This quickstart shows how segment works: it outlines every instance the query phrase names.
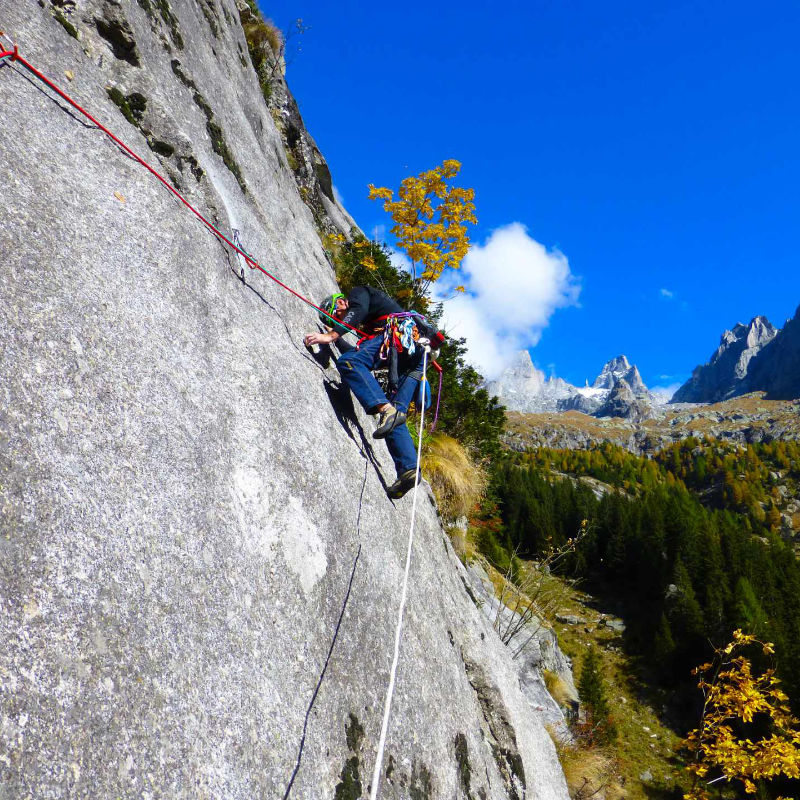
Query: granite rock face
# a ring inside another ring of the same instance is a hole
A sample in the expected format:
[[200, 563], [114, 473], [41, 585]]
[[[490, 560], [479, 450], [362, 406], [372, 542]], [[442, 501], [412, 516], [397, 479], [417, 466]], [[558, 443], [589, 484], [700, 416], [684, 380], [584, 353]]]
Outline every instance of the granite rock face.
[[[347, 236], [356, 223], [336, 199], [330, 170], [320, 150], [305, 126], [296, 101], [285, 80], [286, 65], [281, 47], [277, 53], [268, 39], [252, 43], [257, 52], [257, 72], [260, 84], [266, 86], [265, 99], [276, 128], [281, 137], [288, 164], [303, 200], [312, 212], [317, 228], [324, 233], [335, 233], [343, 231]], [[246, 0], [235, 0], [243, 28], [263, 23]]]
[[755, 356], [750, 363], [746, 382], [749, 391], [765, 391], [768, 399], [785, 400], [800, 398], [800, 306], [793, 319], [787, 321], [785, 325]]
[[604, 393], [599, 393], [595, 396], [586, 395], [586, 394], [577, 393], [567, 398], [559, 401], [557, 405], [557, 411], [564, 412], [574, 410], [589, 415], [593, 414], [600, 408], [603, 403]]
[[[0, 798], [354, 798], [368, 795], [389, 672], [412, 500], [388, 501], [384, 487], [394, 476], [384, 446], [371, 440], [372, 421], [354, 407], [333, 366], [305, 351], [300, 337], [315, 326], [315, 313], [260, 273], [245, 269], [165, 188], [103, 136], [30, 82], [18, 64], [1, 65], [0, 161], [8, 170], [0, 197], [0, 242], [4, 256], [0, 290]], [[312, 298], [334, 290], [333, 272], [320, 243], [318, 214], [305, 202], [249, 59], [236, 6], [229, 0], [76, 0], [58, 11], [78, 38], [43, 3], [5, 3], [2, 24], [26, 56], [175, 183], [201, 212], [227, 232], [237, 228], [247, 249], [282, 280]], [[566, 786], [550, 738], [520, 688], [514, 664], [467, 591], [463, 571], [441, 529], [429, 490], [422, 486], [399, 672], [380, 790], [381, 798], [458, 798], [468, 774], [474, 797], [567, 800]], [[347, 213], [337, 206], [324, 224], [346, 229]]]
[[707, 364], [697, 366], [689, 380], [675, 392], [670, 403], [718, 402], [754, 390], [748, 376], [749, 365], [758, 353], [775, 338], [778, 332], [765, 316], [757, 316], [747, 325], [740, 323], [723, 333], [718, 347]]
[[[642, 392], [636, 393], [628, 382], [623, 377], [615, 377], [613, 385], [602, 405], [594, 412], [594, 416], [601, 417], [618, 417], [638, 421], [653, 417], [653, 409], [646, 396]], [[635, 375], [638, 376], [638, 369]]]
[[[474, 562], [467, 570], [467, 577], [474, 593], [479, 598], [484, 615], [507, 643], [519, 676], [520, 686], [526, 698], [561, 740], [567, 741], [573, 738], [564, 712], [571, 715], [578, 711], [579, 697], [574, 682], [571, 662], [560, 649], [556, 635], [543, 621], [534, 616], [527, 624], [520, 624], [520, 615], [499, 602], [493, 591], [490, 579], [480, 564]], [[548, 691], [543, 677], [545, 669], [559, 678], [567, 697], [566, 708], [561, 708]]]

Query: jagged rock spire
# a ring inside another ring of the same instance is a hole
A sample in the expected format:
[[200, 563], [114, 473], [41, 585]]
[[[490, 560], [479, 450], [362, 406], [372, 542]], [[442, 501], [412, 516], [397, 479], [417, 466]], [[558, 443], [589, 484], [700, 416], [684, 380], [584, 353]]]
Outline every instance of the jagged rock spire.
[[719, 346], [711, 357], [709, 363], [697, 366], [691, 377], [673, 396], [671, 402], [716, 402], [751, 390], [746, 381], [751, 360], [768, 344], [776, 337], [778, 331], [765, 316], [756, 316], [746, 325], [739, 323], [722, 334]]

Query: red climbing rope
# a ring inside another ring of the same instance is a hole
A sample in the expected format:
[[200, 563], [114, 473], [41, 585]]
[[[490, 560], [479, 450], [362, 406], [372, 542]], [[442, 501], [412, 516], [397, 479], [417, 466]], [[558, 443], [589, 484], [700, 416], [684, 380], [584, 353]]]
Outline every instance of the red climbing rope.
[[[180, 194], [165, 178], [125, 144], [107, 128], [18, 53], [18, 48], [15, 43], [13, 51], [0, 51], [0, 61], [8, 57], [13, 62], [18, 62], [74, 108], [87, 118], [121, 148], [132, 158], [144, 167], [156, 178], [196, 216], [215, 235], [244, 258], [249, 267], [260, 271], [280, 286], [305, 303], [330, 318], [329, 313], [281, 281], [269, 272], [243, 250], [226, 237], [220, 230], [209, 221]], [[337, 324], [348, 328], [360, 336], [365, 335], [362, 331], [339, 320], [335, 320]]]
[[[157, 171], [116, 136], [107, 128], [23, 57], [19, 53], [16, 43], [13, 50], [0, 51], [0, 63], [6, 59], [19, 63], [37, 78], [88, 119], [100, 130], [104, 133], [128, 155], [145, 168], [170, 192], [176, 197], [216, 236], [242, 257], [251, 269], [256, 269], [306, 304], [320, 312], [340, 326], [350, 329], [360, 337], [369, 338], [364, 332], [338, 319], [334, 320], [329, 313], [284, 283], [264, 268], [244, 250], [228, 238], [193, 206]], [[439, 395], [433, 425], [435, 427], [438, 416], [441, 393], [441, 373], [443, 368], [434, 360], [433, 365], [440, 372]]]

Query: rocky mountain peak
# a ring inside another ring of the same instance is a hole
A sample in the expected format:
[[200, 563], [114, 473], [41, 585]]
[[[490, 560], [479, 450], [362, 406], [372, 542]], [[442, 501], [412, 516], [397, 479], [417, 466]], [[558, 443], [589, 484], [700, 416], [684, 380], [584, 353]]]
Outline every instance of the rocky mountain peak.
[[760, 315], [753, 318], [748, 325], [737, 323], [731, 330], [727, 330], [722, 334], [719, 347], [712, 357], [711, 364], [726, 357], [728, 353], [735, 352], [738, 356], [734, 364], [734, 369], [738, 378], [742, 378], [746, 375], [749, 362], [758, 351], [776, 336], [778, 331], [765, 316]]
[[779, 332], [764, 315], [760, 315], [753, 318], [748, 325], [738, 323], [731, 329], [723, 332], [718, 348], [712, 355], [708, 364], [696, 366], [690, 379], [674, 394], [671, 402], [715, 402], [753, 390], [747, 379], [750, 363], [757, 354], [777, 336]]
[[769, 398], [776, 400], [786, 400], [800, 397], [800, 306], [793, 319], [787, 321], [784, 327], [769, 339], [758, 351], [750, 362], [746, 382], [747, 391], [766, 391]]
[[[528, 350], [517, 354], [509, 367], [495, 380], [488, 383], [486, 387], [490, 394], [496, 395], [509, 410], [531, 413], [578, 411], [587, 414], [597, 414], [629, 416], [630, 409], [637, 404], [649, 407], [655, 402], [644, 383], [636, 366], [630, 364], [625, 354], [618, 356], [606, 363], [593, 385], [579, 388], [555, 376], [545, 379], [544, 373], [533, 365]], [[635, 401], [615, 402], [606, 407], [607, 400], [615, 388], [624, 393], [625, 387]], [[633, 413], [640, 419], [640, 410]]]
[[615, 372], [619, 373], [627, 371], [630, 367], [630, 364], [626, 356], [622, 354], [610, 360], [604, 365], [603, 372]]
[[544, 382], [545, 378], [544, 373], [536, 368], [533, 363], [528, 349], [517, 352], [508, 368], [505, 372], [516, 377], [529, 378], [533, 377]]
[[619, 379], [623, 379], [635, 393], [647, 392], [647, 389], [636, 366], [631, 366], [625, 355], [619, 355], [605, 364], [601, 372], [593, 383], [593, 388], [600, 389], [612, 390]]
[[515, 410], [530, 412], [541, 412], [547, 410], [554, 410], [560, 400], [570, 397], [577, 390], [561, 378], [553, 377], [546, 379], [544, 373], [535, 367], [527, 350], [517, 352], [511, 363], [498, 378], [487, 383], [486, 387], [489, 394], [497, 396], [506, 406]]
[[[652, 416], [653, 409], [648, 397], [641, 392], [635, 391], [632, 385], [623, 377], [615, 377], [613, 386], [601, 406], [595, 411], [594, 416], [601, 417], [620, 417], [634, 421], [640, 421]], [[635, 374], [638, 376], [638, 369]]]

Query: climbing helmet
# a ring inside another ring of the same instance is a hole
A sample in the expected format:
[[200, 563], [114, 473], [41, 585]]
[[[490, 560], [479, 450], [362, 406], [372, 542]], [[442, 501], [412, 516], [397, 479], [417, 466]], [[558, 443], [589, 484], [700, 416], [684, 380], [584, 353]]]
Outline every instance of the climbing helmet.
[[341, 298], [345, 298], [344, 293], [335, 293], [328, 296], [320, 302], [319, 307], [322, 311], [318, 313], [318, 316], [323, 325], [330, 327], [335, 327], [335, 323], [331, 318], [335, 309], [336, 301]]

